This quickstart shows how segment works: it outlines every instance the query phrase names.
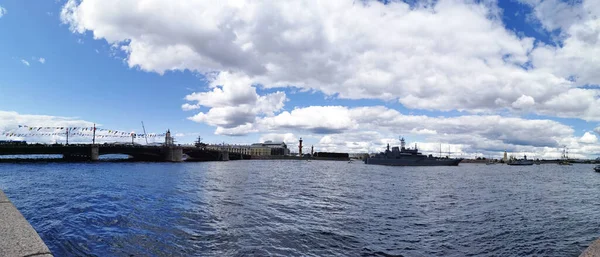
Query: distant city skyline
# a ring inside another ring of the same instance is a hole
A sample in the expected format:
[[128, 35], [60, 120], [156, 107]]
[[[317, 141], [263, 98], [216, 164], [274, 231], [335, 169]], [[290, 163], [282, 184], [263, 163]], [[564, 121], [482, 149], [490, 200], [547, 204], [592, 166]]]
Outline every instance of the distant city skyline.
[[199, 135], [208, 143], [249, 144], [268, 140], [287, 143], [292, 151], [297, 151], [298, 138], [303, 137], [305, 149], [315, 146], [315, 151], [364, 152], [382, 152], [387, 144], [398, 145], [401, 135], [411, 147], [416, 143], [424, 153], [445, 154], [501, 158], [505, 150], [516, 156], [526, 155], [537, 158], [559, 158], [565, 146], [573, 158], [595, 158], [599, 156], [600, 87], [599, 64], [595, 59], [600, 49], [600, 10], [592, 1], [528, 0], [502, 1], [261, 1], [204, 1], [66, 0], [48, 1], [8, 0], [0, 3], [0, 71], [0, 140], [17, 139], [51, 142], [65, 140], [61, 135], [45, 135], [33, 138], [5, 136], [19, 130], [19, 125], [52, 127], [57, 126], [88, 127], [95, 124], [100, 128], [130, 133], [143, 133], [141, 121], [145, 123], [147, 132], [161, 134], [169, 128], [179, 143], [193, 143]]

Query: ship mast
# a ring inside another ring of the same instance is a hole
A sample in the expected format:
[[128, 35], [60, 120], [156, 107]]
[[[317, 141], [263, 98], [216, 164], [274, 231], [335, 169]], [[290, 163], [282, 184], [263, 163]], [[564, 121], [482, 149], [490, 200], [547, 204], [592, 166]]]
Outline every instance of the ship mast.
[[144, 125], [143, 121], [141, 121], [142, 126], [144, 133], [146, 144], [147, 145], [148, 144], [147, 135]]
[[568, 160], [568, 149], [565, 144], [563, 147], [562, 156], [560, 157], [564, 160]]

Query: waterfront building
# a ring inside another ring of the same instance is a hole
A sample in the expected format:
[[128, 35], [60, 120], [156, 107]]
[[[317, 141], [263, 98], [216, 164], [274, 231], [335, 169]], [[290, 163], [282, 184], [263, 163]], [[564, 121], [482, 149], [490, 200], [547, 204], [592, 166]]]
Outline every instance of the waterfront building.
[[289, 155], [290, 153], [289, 149], [288, 149], [286, 144], [283, 142], [278, 142], [266, 141], [263, 143], [257, 143], [253, 144], [250, 146], [251, 150], [251, 155], [261, 156], [276, 155], [282, 156], [283, 155]]
[[271, 155], [271, 148], [264, 146], [260, 143], [255, 143], [250, 146], [252, 156], [267, 156]]
[[227, 144], [211, 145], [207, 145], [206, 148], [211, 150], [224, 151], [235, 153], [246, 154], [254, 156], [268, 156], [277, 155], [281, 156], [291, 154], [285, 143], [279, 142], [266, 141], [263, 143], [256, 143], [249, 145], [231, 145]]
[[226, 151], [232, 153], [236, 153], [250, 155], [251, 153], [251, 147], [247, 145], [242, 145], [218, 144], [216, 145], [212, 144], [210, 145], [206, 145], [205, 148], [211, 150], [222, 151]]

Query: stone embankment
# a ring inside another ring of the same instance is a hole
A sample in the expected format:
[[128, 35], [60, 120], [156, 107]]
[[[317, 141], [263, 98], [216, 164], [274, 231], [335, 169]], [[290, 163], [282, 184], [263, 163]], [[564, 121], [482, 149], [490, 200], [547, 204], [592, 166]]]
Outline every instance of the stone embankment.
[[587, 249], [579, 256], [581, 257], [600, 257], [600, 239], [597, 239], [589, 245]]
[[52, 256], [51, 252], [35, 230], [30, 224], [9, 200], [4, 193], [0, 189], [0, 256], [13, 257], [23, 257], [27, 256], [44, 257], [48, 257]]

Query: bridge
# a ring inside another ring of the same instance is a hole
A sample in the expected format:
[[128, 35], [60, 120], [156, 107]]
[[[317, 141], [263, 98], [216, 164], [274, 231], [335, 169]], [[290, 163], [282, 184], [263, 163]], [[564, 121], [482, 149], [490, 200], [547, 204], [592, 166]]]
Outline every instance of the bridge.
[[233, 152], [214, 150], [189, 146], [168, 145], [154, 146], [143, 145], [109, 144], [72, 144], [68, 145], [58, 144], [8, 144], [4, 145], [0, 144], [0, 155], [62, 155], [64, 160], [71, 161], [98, 161], [101, 155], [116, 154], [129, 155], [133, 161], [139, 161], [179, 162], [184, 161], [184, 154], [188, 156], [187, 161], [222, 161], [246, 159], [251, 159], [250, 155]]
[[[64, 131], [65, 144], [54, 144], [28, 143], [24, 141], [8, 141], [0, 140], [0, 155], [62, 155], [64, 160], [71, 161], [97, 161], [101, 155], [114, 154], [129, 155], [133, 161], [155, 161], [178, 162], [185, 160], [190, 161], [221, 161], [245, 159], [251, 159], [250, 154], [233, 148], [221, 149], [213, 149], [199, 142], [194, 146], [186, 146], [176, 145], [169, 129], [163, 134], [139, 134], [107, 129], [99, 129], [94, 127], [35, 127], [24, 125], [20, 125], [15, 129], [0, 135], [16, 138], [63, 135], [60, 131]], [[146, 138], [151, 137], [155, 138], [161, 136], [165, 137], [164, 143], [148, 145], [135, 144], [134, 139]], [[109, 138], [127, 138], [131, 137], [131, 143], [96, 143], [96, 138], [104, 139]], [[91, 143], [83, 143], [69, 144], [69, 135], [80, 138], [91, 138]], [[189, 157], [184, 160], [184, 156]]]
[[23, 144], [21, 145], [0, 145], [0, 155], [62, 155], [65, 160], [95, 161], [99, 160], [99, 155], [114, 154], [122, 154], [131, 156], [134, 160], [147, 161], [156, 161], [179, 162], [183, 160], [183, 148], [179, 146], [149, 146], [137, 145], [83, 144], [66, 145], [58, 144]]

